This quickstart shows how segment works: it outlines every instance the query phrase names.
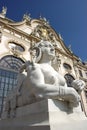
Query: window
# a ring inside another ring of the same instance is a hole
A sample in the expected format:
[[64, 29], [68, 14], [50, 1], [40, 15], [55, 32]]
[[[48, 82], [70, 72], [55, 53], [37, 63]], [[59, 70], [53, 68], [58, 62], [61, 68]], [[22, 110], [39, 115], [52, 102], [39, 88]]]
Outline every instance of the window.
[[87, 99], [87, 91], [85, 91], [85, 95]]
[[86, 78], [87, 76], [87, 71], [86, 73]]
[[65, 69], [70, 70], [72, 69], [70, 65], [66, 63], [63, 64], [63, 65]]
[[83, 71], [79, 70], [79, 74], [82, 78], [83, 77], [82, 72]]
[[[15, 56], [9, 55], [11, 56], [6, 56], [1, 59], [0, 62], [0, 66], [4, 68], [13, 69], [11, 70], [19, 71], [20, 67], [23, 63], [23, 61], [19, 58], [13, 57]], [[4, 72], [3, 71], [3, 73], [4, 73]]]
[[14, 42], [10, 42], [9, 44], [9, 48], [12, 49], [16, 50], [17, 51], [24, 52], [25, 51], [24, 47], [23, 47], [20, 45]]
[[64, 77], [66, 80], [68, 87], [72, 87], [72, 85], [71, 84], [74, 79], [74, 77], [72, 75], [68, 74], [67, 73]]
[[21, 66], [24, 62], [19, 58], [17, 58], [13, 56], [7, 56], [3, 57], [0, 61], [0, 68], [1, 66], [0, 71], [0, 116], [1, 114], [3, 109], [3, 105], [5, 101], [5, 99], [7, 95], [9, 92], [10, 91], [17, 85], [17, 78], [18, 72]]

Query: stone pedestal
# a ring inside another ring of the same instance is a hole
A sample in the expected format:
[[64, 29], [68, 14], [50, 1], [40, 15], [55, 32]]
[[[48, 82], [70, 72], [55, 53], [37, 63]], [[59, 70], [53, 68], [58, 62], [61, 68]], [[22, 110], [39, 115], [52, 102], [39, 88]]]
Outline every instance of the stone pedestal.
[[8, 130], [6, 129], [13, 130], [74, 130], [87, 130], [87, 119], [84, 114], [81, 110], [80, 107], [76, 108], [72, 110], [67, 103], [67, 102], [60, 101], [56, 100], [47, 99], [42, 101], [34, 103], [33, 104], [18, 108], [17, 107], [16, 113], [16, 117], [12, 119], [4, 119], [0, 121], [0, 130]]

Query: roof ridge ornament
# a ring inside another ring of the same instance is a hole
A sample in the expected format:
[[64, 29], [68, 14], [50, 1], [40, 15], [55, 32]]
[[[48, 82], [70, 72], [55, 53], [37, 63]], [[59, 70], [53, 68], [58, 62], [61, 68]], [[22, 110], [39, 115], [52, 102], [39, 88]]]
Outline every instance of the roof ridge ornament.
[[2, 12], [0, 13], [0, 17], [5, 18], [7, 11], [7, 7], [2, 6], [4, 7], [2, 7]]
[[50, 26], [49, 22], [44, 16], [43, 18], [40, 14], [40, 18], [39, 16], [40, 20], [45, 24], [43, 25]]
[[63, 42], [63, 38], [59, 32], [59, 37]]
[[31, 16], [30, 12], [28, 15], [27, 13], [23, 15], [23, 20], [25, 20], [30, 21], [31, 19], [30, 14]]
[[69, 44], [68, 48], [71, 53], [73, 53], [71, 44]]

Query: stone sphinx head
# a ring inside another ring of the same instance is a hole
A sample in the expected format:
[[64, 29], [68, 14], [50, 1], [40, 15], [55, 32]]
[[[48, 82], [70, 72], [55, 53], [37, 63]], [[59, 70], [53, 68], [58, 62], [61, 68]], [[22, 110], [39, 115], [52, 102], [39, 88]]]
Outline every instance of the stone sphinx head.
[[[38, 43], [34, 46], [33, 51], [35, 54], [36, 53], [34, 57], [34, 61], [36, 62], [40, 62], [41, 58], [49, 58], [49, 60], [53, 60], [55, 56], [55, 50], [52, 44], [48, 41], [42, 41]], [[35, 51], [36, 51], [37, 52], [35, 52]]]

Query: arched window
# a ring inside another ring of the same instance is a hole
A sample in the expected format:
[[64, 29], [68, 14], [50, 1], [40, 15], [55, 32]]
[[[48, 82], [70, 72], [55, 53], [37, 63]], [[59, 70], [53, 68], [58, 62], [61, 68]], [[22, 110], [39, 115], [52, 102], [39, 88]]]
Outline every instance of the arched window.
[[74, 77], [72, 75], [68, 74], [67, 73], [64, 77], [66, 80], [68, 87], [72, 87], [72, 85], [71, 84], [74, 79]]
[[63, 65], [65, 69], [70, 70], [72, 69], [70, 65], [66, 63], [63, 64]]
[[15, 86], [16, 88], [17, 82], [17, 78], [18, 72], [21, 66], [24, 62], [19, 58], [13, 57], [15, 56], [9, 55], [11, 56], [6, 56], [1, 59], [0, 62], [0, 113], [1, 113], [3, 109], [3, 105], [6, 97], [9, 91], [13, 89]]
[[18, 71], [19, 71], [20, 68], [23, 63], [23, 61], [19, 58], [14, 57], [16, 56], [9, 55], [11, 56], [6, 56], [1, 59], [0, 62], [0, 67], [1, 67], [13, 70]]
[[9, 48], [12, 49], [13, 49], [20, 52], [24, 52], [25, 51], [24, 47], [14, 42], [9, 42]]

